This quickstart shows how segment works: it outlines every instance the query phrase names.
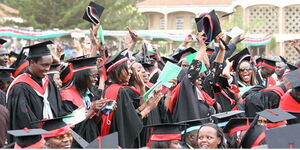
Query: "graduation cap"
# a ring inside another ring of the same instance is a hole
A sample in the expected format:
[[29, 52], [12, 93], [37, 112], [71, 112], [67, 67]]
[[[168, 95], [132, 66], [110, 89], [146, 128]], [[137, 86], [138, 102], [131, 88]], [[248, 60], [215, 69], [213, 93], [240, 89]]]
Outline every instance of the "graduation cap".
[[41, 123], [43, 129], [50, 132], [50, 134], [43, 134], [43, 137], [46, 138], [57, 137], [65, 134], [70, 132], [71, 128], [62, 120], [67, 117], [59, 117], [57, 118], [51, 119], [38, 121], [32, 122], [31, 123], [31, 124], [36, 123]]
[[141, 62], [140, 62], [144, 68], [145, 70], [149, 71], [155, 66], [149, 62], [145, 62], [143, 61]]
[[292, 71], [285, 75], [285, 76], [289, 81], [292, 85], [293, 88], [297, 88], [300, 87], [300, 69], [299, 69]]
[[17, 77], [19, 74], [23, 73], [28, 66], [29, 66], [29, 64], [28, 60], [26, 60], [27, 57], [24, 53], [24, 48], [23, 48], [20, 53], [18, 57], [17, 56], [17, 60], [10, 66], [10, 68], [14, 68], [16, 69], [13, 73], [13, 77]]
[[53, 44], [53, 42], [51, 41], [48, 41], [44, 42], [33, 45], [22, 48], [24, 49], [29, 48], [28, 60], [29, 59], [36, 57], [46, 56], [51, 55], [50, 50], [47, 46], [49, 44]]
[[187, 125], [187, 129], [184, 131], [183, 130], [183, 134], [185, 132], [188, 133], [192, 131], [197, 130], [201, 127], [201, 125], [208, 123], [212, 122], [211, 121], [211, 119], [209, 118], [204, 118], [200, 119], [196, 119], [184, 121], [178, 122], [178, 124], [185, 124]]
[[300, 138], [300, 134], [298, 133], [300, 130], [300, 124], [293, 124], [295, 125], [290, 125], [283, 127], [271, 129], [266, 131], [266, 142], [268, 146], [268, 148], [300, 148], [300, 144], [299, 140]]
[[41, 135], [44, 134], [44, 135], [49, 134], [49, 132], [43, 129], [29, 129], [25, 128], [22, 130], [12, 130], [8, 131], [8, 134], [10, 134], [18, 138], [16, 138], [15, 148], [20, 149], [27, 149], [29, 148], [40, 149], [44, 146], [45, 142]]
[[118, 132], [115, 132], [106, 136], [100, 137], [100, 136], [98, 137], [90, 143], [85, 148], [91, 149], [92, 148], [96, 148], [113, 149], [119, 148], [118, 137]]
[[223, 18], [231, 15], [235, 12], [229, 12], [231, 13], [227, 13], [221, 16], [221, 18]]
[[1, 48], [3, 44], [7, 42], [6, 40], [2, 39], [0, 39], [0, 46]]
[[220, 113], [215, 114], [210, 117], [214, 120], [215, 123], [220, 123], [229, 121], [231, 118], [235, 118], [240, 117], [243, 115], [244, 115], [245, 112], [240, 110], [234, 110], [236, 111], [231, 111]]
[[242, 61], [246, 60], [250, 62], [251, 58], [251, 54], [249, 50], [246, 48], [244, 49], [230, 58], [229, 59], [230, 62], [233, 61], [233, 65], [232, 65], [234, 70], [237, 70], [238, 63], [239, 65]]
[[62, 66], [60, 70], [60, 78], [62, 82], [62, 84], [67, 84], [70, 80], [71, 82], [72, 76], [73, 78], [73, 73], [72, 64], [68, 64], [70, 63], [66, 64], [62, 65]]
[[284, 62], [286, 65], [287, 63], [287, 61], [284, 57], [280, 56], [279, 56], [283, 63]]
[[9, 59], [12, 60], [14, 59], [15, 60], [18, 58], [19, 54], [18, 54], [13, 51], [12, 50], [9, 54]]
[[85, 148], [89, 143], [74, 131], [71, 129], [70, 132], [72, 135], [75, 141], [83, 148]]
[[212, 12], [202, 14], [199, 18], [195, 18], [196, 24], [197, 24], [197, 28], [198, 32], [202, 32], [200, 31], [204, 30], [206, 37], [206, 43], [210, 43], [218, 34], [222, 32], [219, 20], [215, 12], [215, 10], [210, 11]]
[[[215, 10], [210, 11], [212, 12], [206, 13], [201, 14], [199, 18], [195, 18], [196, 23], [198, 32], [200, 32], [204, 30], [205, 35], [206, 39], [205, 43], [208, 44], [215, 39], [215, 37], [222, 32], [221, 26], [218, 18], [215, 12]], [[221, 39], [221, 41], [225, 47], [226, 51], [228, 48], [228, 47], [226, 43]]]
[[277, 122], [293, 119], [297, 118], [296, 117], [289, 113], [285, 111], [278, 108], [274, 109], [267, 109], [263, 111], [259, 112], [257, 112], [258, 115], [263, 117], [270, 121], [271, 122], [275, 123]]
[[75, 72], [88, 69], [97, 68], [96, 63], [98, 57], [90, 57], [88, 58], [74, 59], [67, 61], [70, 63], [72, 63], [73, 67], [73, 72]]
[[206, 52], [207, 54], [211, 54], [214, 53], [215, 49], [214, 47], [207, 47]]
[[91, 1], [88, 6], [87, 6], [83, 16], [83, 19], [88, 21], [94, 24], [97, 24], [101, 21], [99, 20], [104, 10], [104, 7], [97, 4]]
[[287, 65], [290, 71], [294, 71], [295, 70], [299, 68], [289, 63], [287, 63]]
[[250, 128], [250, 124], [253, 120], [253, 118], [231, 118], [224, 128], [223, 127], [223, 132], [228, 134], [230, 136], [236, 133], [237, 132], [241, 131], [245, 131], [249, 129]]
[[62, 64], [52, 64], [50, 67], [49, 71], [47, 72], [48, 76], [50, 74], [58, 74], [59, 72], [59, 68], [58, 67]]
[[175, 64], [176, 64], [179, 62], [174, 59], [175, 58], [163, 56], [161, 57], [165, 64], [166, 63], [169, 61]]
[[198, 51], [194, 49], [195, 48], [190, 47], [173, 55], [173, 57], [176, 61], [180, 62], [184, 57], [196, 52]]
[[255, 64], [256, 67], [260, 66], [263, 62], [263, 61], [262, 57], [258, 57], [255, 61], [256, 65]]
[[105, 64], [105, 66], [106, 72], [110, 72], [111, 71], [118, 66], [123, 63], [129, 60], [128, 59], [126, 56], [125, 56], [121, 54], [125, 51], [124, 50], [120, 52], [113, 56], [109, 58]]
[[[164, 124], [148, 125], [144, 127], [151, 127], [153, 128], [152, 133], [150, 137], [150, 141], [166, 141], [177, 140], [181, 140], [182, 136], [181, 137], [180, 127], [185, 126], [186, 126], [186, 124], [172, 123], [166, 123]], [[172, 136], [169, 135], [171, 134]]]
[[0, 80], [7, 80], [5, 81], [9, 80], [13, 80], [12, 76], [11, 78], [11, 73], [15, 71], [15, 69], [13, 68], [11, 68], [0, 66]]
[[242, 148], [250, 148], [260, 145], [261, 143], [265, 138], [266, 134], [265, 135], [266, 128], [265, 126], [257, 125], [253, 125], [255, 126], [250, 126], [250, 127], [245, 134], [242, 139], [241, 144]]
[[275, 70], [276, 68], [276, 61], [270, 59], [264, 58], [262, 58], [262, 64], [260, 64], [271, 69]]

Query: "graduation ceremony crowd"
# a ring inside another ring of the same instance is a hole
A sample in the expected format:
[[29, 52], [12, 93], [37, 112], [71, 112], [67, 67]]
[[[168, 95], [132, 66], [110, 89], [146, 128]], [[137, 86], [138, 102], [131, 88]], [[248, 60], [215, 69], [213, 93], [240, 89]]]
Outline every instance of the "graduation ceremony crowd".
[[[50, 148], [182, 148], [187, 149], [202, 148], [206, 149], [241, 148], [300, 148], [300, 58], [289, 64], [283, 56], [264, 57], [252, 55], [250, 49], [237, 49], [237, 44], [243, 40], [240, 35], [232, 38], [222, 32], [221, 25], [214, 10], [208, 13], [202, 14], [195, 19], [197, 34], [188, 34], [182, 44], [169, 56], [163, 56], [156, 47], [144, 42], [142, 47], [136, 46], [139, 36], [128, 27], [128, 36], [130, 40], [124, 50], [113, 53], [111, 49], [106, 49], [101, 40], [97, 38], [97, 32], [100, 24], [99, 20], [104, 7], [91, 2], [84, 12], [83, 21], [88, 21], [92, 24], [89, 37], [91, 41], [91, 47], [83, 54], [77, 54], [74, 58], [64, 59], [63, 48], [56, 47], [56, 54], [53, 54], [47, 46], [55, 44], [51, 41], [44, 41], [23, 47], [21, 52], [15, 56], [11, 55], [3, 46], [0, 50], [0, 127], [0, 148], [34, 149]], [[297, 43], [292, 43], [296, 51], [300, 55], [300, 50]], [[6, 42], [4, 38], [0, 40], [2, 45]]]

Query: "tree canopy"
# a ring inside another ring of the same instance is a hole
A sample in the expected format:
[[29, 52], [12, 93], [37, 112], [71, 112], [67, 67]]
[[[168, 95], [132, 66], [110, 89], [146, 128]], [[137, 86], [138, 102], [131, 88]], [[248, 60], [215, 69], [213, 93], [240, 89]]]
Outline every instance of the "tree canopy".
[[[20, 0], [16, 1], [8, 0], [0, 0], [0, 2], [13, 8], [19, 10], [19, 17], [23, 18], [27, 22], [21, 23], [17, 23], [7, 22], [6, 25], [15, 25], [23, 27], [32, 27], [36, 29], [51, 29], [55, 28], [64, 29], [72, 29], [76, 28], [85, 29], [89, 28], [90, 24], [86, 21], [82, 19], [86, 6], [89, 4], [90, 0]], [[96, 3], [105, 7], [104, 12], [101, 17], [101, 24], [105, 30], [124, 30], [125, 26], [129, 26], [133, 29], [146, 29], [146, 20], [144, 16], [139, 12], [135, 6], [136, 0], [92, 0]]]

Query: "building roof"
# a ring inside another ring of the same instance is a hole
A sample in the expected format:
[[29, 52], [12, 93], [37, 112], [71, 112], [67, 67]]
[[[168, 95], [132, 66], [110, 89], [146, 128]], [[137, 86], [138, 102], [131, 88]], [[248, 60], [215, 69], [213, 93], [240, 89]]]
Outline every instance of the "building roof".
[[19, 11], [6, 5], [2, 3], [0, 3], [0, 17], [9, 17], [13, 15], [10, 15], [10, 13], [15, 14], [19, 14]]
[[140, 2], [136, 5], [139, 6], [151, 6], [168, 5], [174, 5], [172, 6], [181, 5], [230, 5], [232, 4], [232, 0], [146, 0], [142, 2]]

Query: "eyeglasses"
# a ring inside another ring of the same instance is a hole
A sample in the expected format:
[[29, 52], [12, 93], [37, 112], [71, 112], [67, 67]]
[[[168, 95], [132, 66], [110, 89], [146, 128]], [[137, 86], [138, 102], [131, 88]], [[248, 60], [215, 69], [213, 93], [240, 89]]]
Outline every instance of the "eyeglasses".
[[241, 71], [248, 70], [246, 71], [252, 70], [252, 67], [248, 66], [250, 67], [242, 67], [238, 69]]

